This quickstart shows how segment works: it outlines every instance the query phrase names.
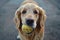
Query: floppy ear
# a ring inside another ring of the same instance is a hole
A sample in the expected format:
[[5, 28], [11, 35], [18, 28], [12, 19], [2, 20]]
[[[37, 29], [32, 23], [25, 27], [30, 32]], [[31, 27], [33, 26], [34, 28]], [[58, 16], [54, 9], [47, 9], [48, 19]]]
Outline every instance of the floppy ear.
[[46, 19], [45, 11], [41, 8], [39, 6], [38, 10], [39, 8], [39, 17], [37, 21], [37, 27], [40, 31], [41, 27], [43, 27]]
[[40, 8], [40, 17], [39, 15], [40, 19], [40, 23], [41, 27], [43, 27], [46, 20], [46, 16], [45, 11], [44, 9]]
[[14, 21], [16, 25], [17, 28], [21, 28], [22, 24], [21, 17], [21, 13], [18, 9], [15, 13]]

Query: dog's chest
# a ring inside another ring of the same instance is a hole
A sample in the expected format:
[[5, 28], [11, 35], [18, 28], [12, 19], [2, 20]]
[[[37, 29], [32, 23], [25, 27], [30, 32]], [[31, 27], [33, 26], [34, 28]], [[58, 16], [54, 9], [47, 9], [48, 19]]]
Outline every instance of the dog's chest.
[[41, 40], [41, 39], [40, 35], [36, 35], [33, 40]]
[[38, 34], [33, 37], [32, 36], [25, 38], [27, 37], [23, 37], [22, 40], [41, 40], [40, 34], [39, 36]]

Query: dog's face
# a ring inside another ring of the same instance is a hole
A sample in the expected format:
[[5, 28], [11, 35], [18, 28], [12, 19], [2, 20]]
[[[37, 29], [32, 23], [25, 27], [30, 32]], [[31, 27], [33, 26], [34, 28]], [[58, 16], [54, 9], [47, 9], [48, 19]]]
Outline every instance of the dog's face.
[[27, 4], [22, 6], [21, 11], [21, 16], [22, 24], [25, 24], [31, 26], [32, 28], [36, 28], [36, 23], [38, 19], [39, 14], [38, 16], [39, 12], [39, 11], [35, 5], [31, 3], [29, 3]]
[[28, 3], [23, 5], [16, 11], [15, 17], [16, 16], [17, 16], [16, 19], [18, 20], [15, 20], [17, 25], [20, 27], [22, 24], [25, 24], [30, 26], [34, 29], [38, 27], [36, 26], [40, 26], [37, 28], [39, 28], [44, 25], [45, 18], [46, 16], [44, 10], [40, 7], [32, 3]]

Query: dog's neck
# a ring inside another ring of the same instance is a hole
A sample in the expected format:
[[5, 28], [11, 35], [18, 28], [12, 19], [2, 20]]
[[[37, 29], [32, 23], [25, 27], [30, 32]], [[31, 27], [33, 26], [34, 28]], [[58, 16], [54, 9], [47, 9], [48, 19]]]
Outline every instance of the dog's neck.
[[[45, 31], [43, 29], [43, 27], [40, 30], [36, 29], [31, 34], [26, 34], [22, 32], [22, 30], [20, 29], [20, 34], [22, 34], [22, 35], [20, 35], [22, 37], [22, 40], [36, 40], [37, 39], [38, 40], [39, 39], [40, 40], [41, 38], [40, 36], [42, 36], [43, 35], [43, 31]], [[41, 34], [41, 35], [40, 35]]]

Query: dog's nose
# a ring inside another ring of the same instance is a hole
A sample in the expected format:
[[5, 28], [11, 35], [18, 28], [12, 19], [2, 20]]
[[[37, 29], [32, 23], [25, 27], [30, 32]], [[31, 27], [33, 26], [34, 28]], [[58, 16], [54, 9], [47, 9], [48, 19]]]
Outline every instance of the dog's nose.
[[27, 25], [32, 26], [33, 26], [34, 20], [32, 19], [27, 19], [26, 22]]

